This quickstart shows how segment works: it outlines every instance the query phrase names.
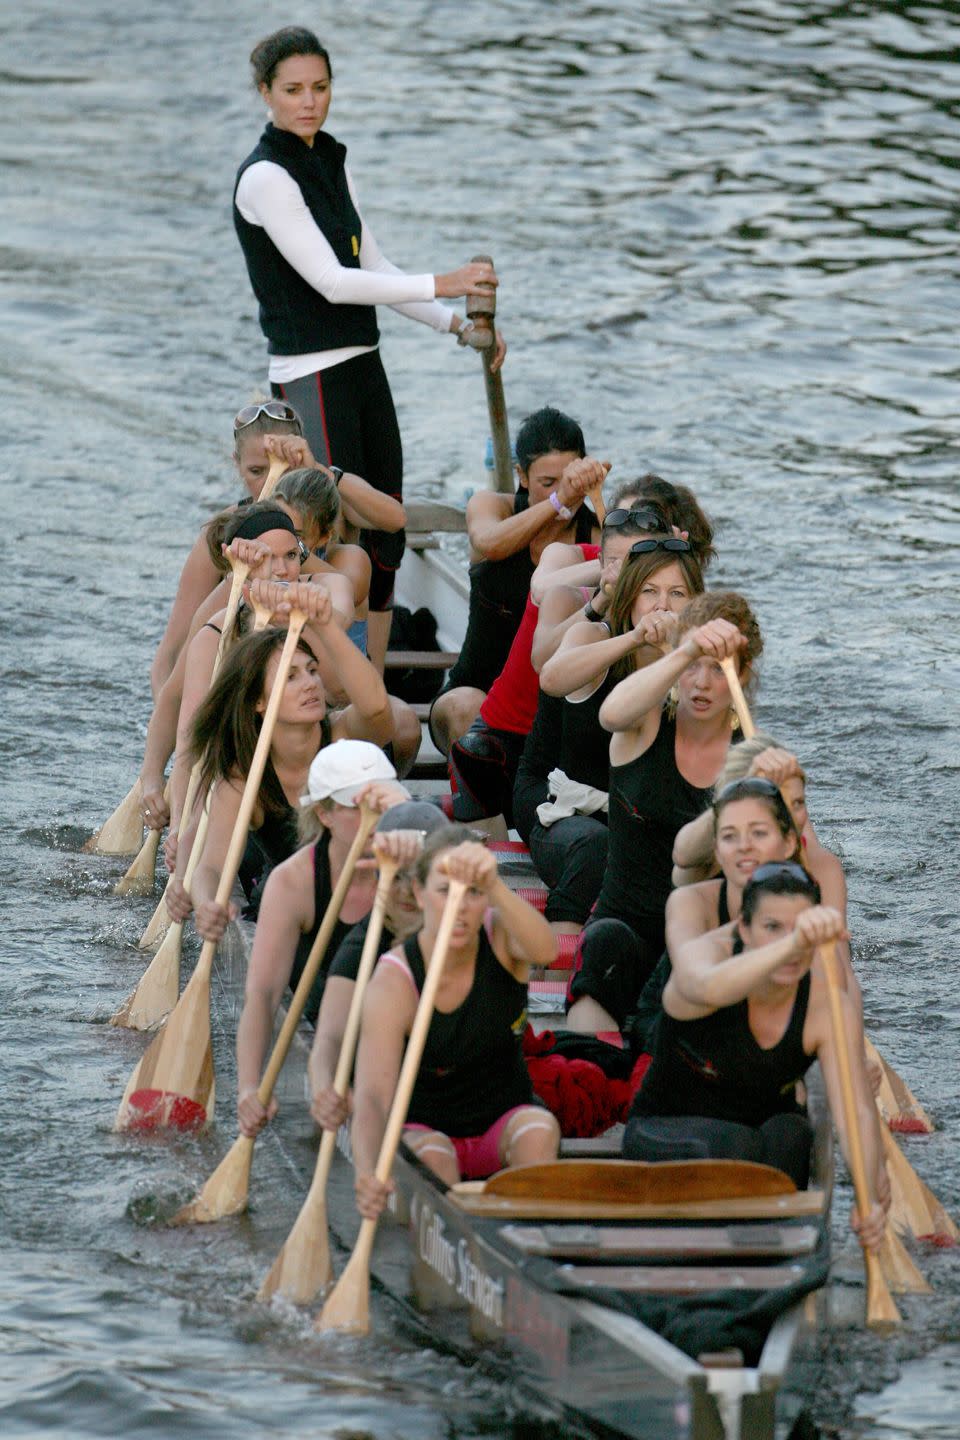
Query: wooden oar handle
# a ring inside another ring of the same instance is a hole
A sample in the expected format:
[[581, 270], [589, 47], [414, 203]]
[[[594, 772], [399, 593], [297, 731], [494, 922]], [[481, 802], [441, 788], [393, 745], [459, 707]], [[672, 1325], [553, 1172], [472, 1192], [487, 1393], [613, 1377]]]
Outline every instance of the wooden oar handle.
[[295, 990], [257, 1092], [259, 1101], [264, 1107], [268, 1104], [308, 998], [315, 978], [328, 947], [360, 856], [379, 818], [379, 813], [364, 805], [361, 809], [360, 825], [351, 845]]
[[388, 858], [381, 865], [376, 895], [368, 926], [333, 1081], [333, 1087], [341, 1097], [346, 1095], [352, 1071], [361, 1022], [363, 1000], [366, 987], [377, 960], [385, 913], [392, 885], [400, 867], [397, 861]]
[[598, 486], [588, 492], [588, 497], [590, 500], [599, 525], [602, 527], [605, 521], [606, 515], [606, 509], [602, 494], [602, 488]]
[[231, 587], [217, 650], [210, 678], [211, 686], [216, 676], [233, 633], [242, 593], [242, 588], [249, 576], [250, 566], [247, 562], [240, 560], [228, 551], [227, 556], [232, 570]]
[[271, 745], [277, 716], [294, 654], [307, 617], [302, 611], [295, 609], [290, 614], [289, 625], [249, 772], [246, 779], [239, 809], [215, 897], [219, 906], [227, 906], [246, 842], [249, 824], [258, 795]]
[[266, 480], [258, 498], [259, 501], [269, 499], [273, 494], [280, 480], [290, 467], [287, 461], [279, 456], [273, 456], [271, 460]]
[[721, 660], [721, 667], [726, 678], [736, 714], [739, 720], [741, 729], [745, 738], [752, 738], [757, 732], [740, 681], [735, 660], [728, 656]]
[[[465, 307], [467, 316], [478, 330], [488, 332], [491, 342], [480, 350], [482, 360], [493, 450], [495, 487], [499, 493], [512, 493], [514, 488], [514, 476], [501, 371], [490, 369], [496, 348], [495, 341], [496, 287], [485, 286], [466, 296]], [[473, 263], [493, 263], [492, 257], [488, 255], [472, 256]]]
[[452, 932], [456, 922], [457, 912], [467, 888], [466, 883], [450, 878], [448, 893], [413, 1024], [407, 1044], [394, 1098], [390, 1111], [375, 1170], [376, 1178], [384, 1185], [389, 1179], [407, 1115], [433, 1013], [435, 998], [440, 983]]

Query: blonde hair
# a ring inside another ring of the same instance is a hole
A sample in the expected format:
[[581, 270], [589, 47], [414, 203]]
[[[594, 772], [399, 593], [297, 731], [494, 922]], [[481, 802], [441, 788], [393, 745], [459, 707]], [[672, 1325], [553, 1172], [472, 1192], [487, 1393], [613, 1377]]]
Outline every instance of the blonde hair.
[[[759, 755], [770, 748], [782, 748], [774, 738], [766, 733], [757, 731], [754, 736], [730, 747], [722, 770], [714, 787], [714, 797], [718, 796], [725, 786], [748, 775], [752, 761]], [[806, 783], [806, 772], [801, 768], [799, 772], [801, 779]]]

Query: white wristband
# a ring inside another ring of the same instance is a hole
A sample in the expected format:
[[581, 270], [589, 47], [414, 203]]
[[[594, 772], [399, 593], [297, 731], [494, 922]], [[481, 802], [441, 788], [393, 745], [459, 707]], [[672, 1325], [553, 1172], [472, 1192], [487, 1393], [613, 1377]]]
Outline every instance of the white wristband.
[[560, 502], [559, 497], [556, 491], [551, 491], [548, 498], [559, 518], [568, 521], [572, 519], [572, 512], [564, 505]]

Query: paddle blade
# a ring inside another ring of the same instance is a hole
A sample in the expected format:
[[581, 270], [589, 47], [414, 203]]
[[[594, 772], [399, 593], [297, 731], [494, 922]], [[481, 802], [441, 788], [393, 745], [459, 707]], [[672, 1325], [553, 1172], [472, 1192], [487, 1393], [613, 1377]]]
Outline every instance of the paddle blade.
[[87, 841], [83, 848], [88, 853], [119, 855], [133, 855], [140, 850], [143, 838], [143, 823], [141, 811], [141, 789], [139, 778], [121, 803], [96, 834]]
[[915, 1293], [926, 1294], [931, 1293], [931, 1286], [916, 1266], [892, 1228], [888, 1225], [878, 1255], [880, 1268], [890, 1290], [899, 1293]]
[[178, 1000], [182, 935], [182, 924], [178, 923], [171, 927], [137, 986], [111, 1019], [112, 1025], [143, 1030], [155, 1030], [172, 1011]]
[[155, 869], [161, 834], [160, 830], [150, 830], [136, 857], [122, 878], [114, 888], [114, 894], [120, 895], [133, 894], [146, 896], [153, 892], [155, 880]]
[[153, 1040], [135, 1069], [121, 1101], [115, 1125], [116, 1130], [153, 1130], [161, 1128], [196, 1128], [212, 1117], [214, 1086], [213, 1058], [210, 1034], [210, 968], [201, 960], [163, 1030]]
[[[327, 1214], [325, 1197], [326, 1171], [318, 1161], [311, 1187], [292, 1229], [258, 1292], [258, 1299], [265, 1301], [278, 1293], [295, 1304], [307, 1304], [329, 1285], [333, 1278], [329, 1247]], [[330, 1134], [335, 1141], [334, 1132], [324, 1132]]]
[[173, 921], [165, 902], [167, 890], [171, 882], [169, 878], [163, 894], [138, 943], [138, 948], [149, 950], [155, 949], [164, 937]]
[[865, 1252], [865, 1261], [867, 1277], [867, 1295], [866, 1322], [871, 1329], [888, 1330], [902, 1323], [902, 1318], [889, 1290], [877, 1255], [871, 1252]]
[[241, 1134], [194, 1200], [179, 1210], [170, 1221], [172, 1225], [212, 1222], [243, 1211], [247, 1206], [254, 1145], [254, 1140]]
[[956, 1244], [960, 1234], [954, 1222], [938, 1199], [919, 1177], [889, 1131], [882, 1127], [881, 1133], [884, 1152], [891, 1189], [890, 1221], [901, 1235], [909, 1230], [915, 1237], [946, 1248]]
[[196, 1131], [204, 1127], [208, 1118], [205, 1106], [190, 1097], [156, 1089], [138, 1089], [131, 1094], [122, 1112], [123, 1122], [119, 1115], [116, 1128], [137, 1133], [147, 1133], [167, 1129], [174, 1129], [182, 1131]]
[[890, 1130], [901, 1133], [933, 1133], [935, 1126], [908, 1086], [869, 1040], [865, 1038], [865, 1053], [869, 1062], [880, 1067], [880, 1085], [877, 1101], [884, 1119]]
[[[351, 1334], [364, 1335], [369, 1333], [369, 1258], [376, 1221], [363, 1220], [361, 1234], [350, 1260], [315, 1321], [314, 1328], [319, 1332], [335, 1330]], [[369, 1226], [370, 1244], [364, 1245], [364, 1236]]]

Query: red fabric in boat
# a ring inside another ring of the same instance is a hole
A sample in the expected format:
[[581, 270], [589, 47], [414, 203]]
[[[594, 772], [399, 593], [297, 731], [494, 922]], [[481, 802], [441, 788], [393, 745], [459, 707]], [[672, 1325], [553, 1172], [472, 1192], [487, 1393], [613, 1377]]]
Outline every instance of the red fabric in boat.
[[534, 1090], [557, 1118], [565, 1138], [591, 1138], [601, 1134], [615, 1124], [625, 1122], [634, 1096], [650, 1063], [649, 1055], [639, 1056], [628, 1080], [611, 1079], [597, 1064], [587, 1060], [573, 1059], [549, 1053], [555, 1045], [555, 1035], [548, 1030], [536, 1035], [529, 1025], [523, 1035], [523, 1049]]

